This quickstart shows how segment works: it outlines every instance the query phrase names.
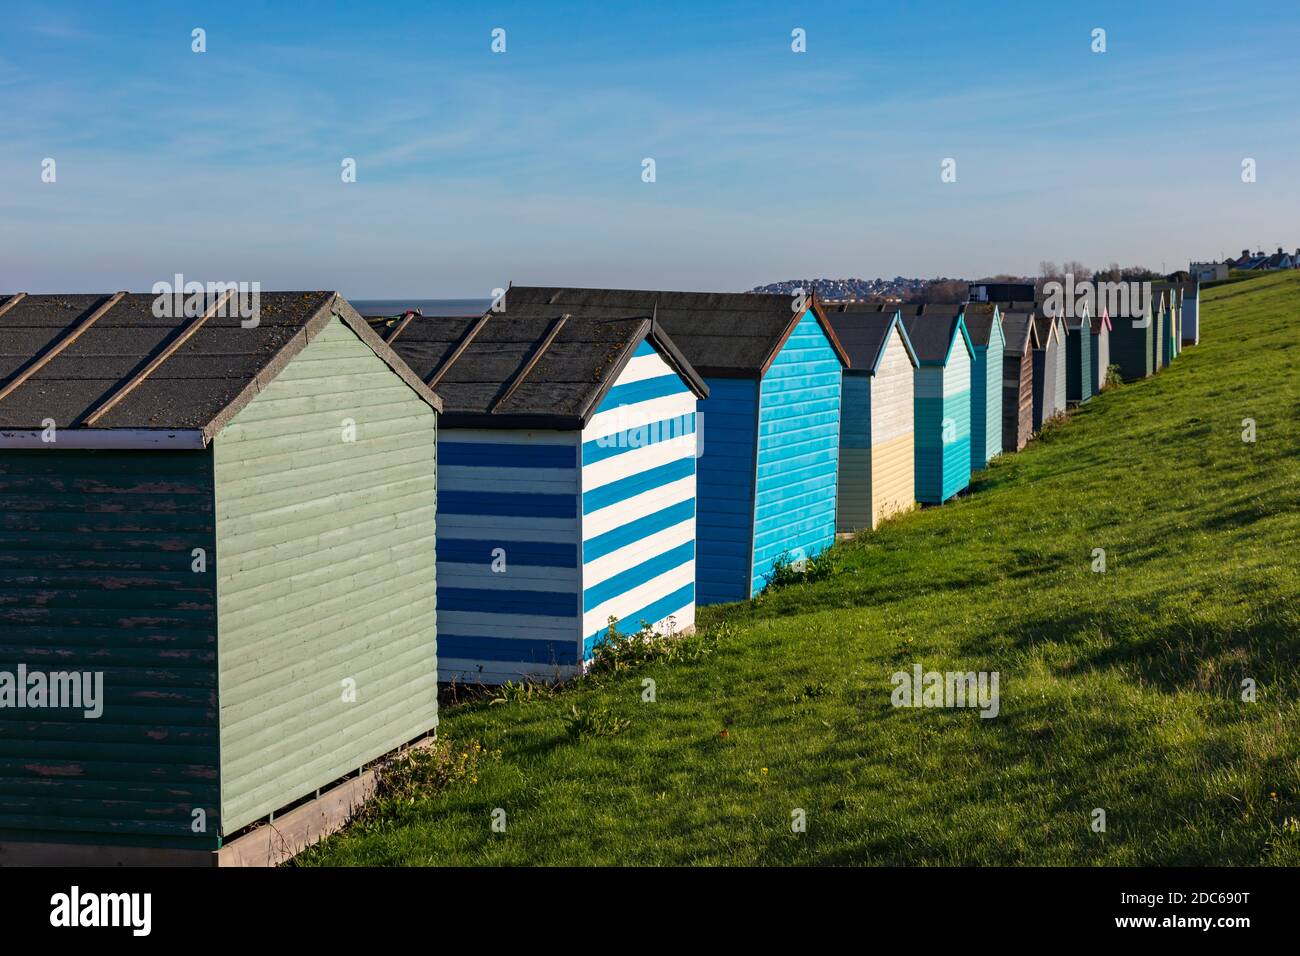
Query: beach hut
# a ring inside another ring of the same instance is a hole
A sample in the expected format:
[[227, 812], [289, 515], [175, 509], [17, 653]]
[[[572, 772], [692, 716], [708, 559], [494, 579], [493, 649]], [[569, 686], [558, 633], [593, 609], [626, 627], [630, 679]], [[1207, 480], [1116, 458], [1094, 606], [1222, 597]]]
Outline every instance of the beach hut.
[[1181, 338], [1181, 346], [1199, 344], [1199, 298], [1200, 284], [1199, 279], [1193, 277], [1183, 283]]
[[824, 306], [825, 313], [851, 364], [843, 372], [837, 515], [837, 531], [847, 532], [876, 527], [880, 521], [915, 507], [914, 433], [914, 406], [916, 357], [895, 306], [884, 309], [852, 303]]
[[[437, 724], [435, 550], [437, 400], [341, 297], [331, 292], [263, 292], [258, 303], [229, 291], [175, 303], [171, 295], [18, 295], [0, 301], [0, 717], [0, 862], [213, 864], [249, 861], [256, 846], [271, 863], [315, 836], [352, 793], [361, 767], [432, 730]], [[284, 829], [274, 851], [267, 842], [275, 827], [239, 831], [272, 815]], [[310, 802], [282, 818], [278, 811], [306, 798]]]
[[1165, 339], [1168, 322], [1168, 303], [1165, 290], [1159, 283], [1152, 283], [1150, 295], [1152, 334], [1150, 343], [1152, 374], [1161, 371], [1167, 363], [1165, 357]]
[[1070, 317], [1063, 320], [1066, 330], [1067, 402], [1080, 404], [1089, 400], [1094, 393], [1092, 361], [1092, 344], [1091, 321], [1086, 313], [1079, 316]]
[[1050, 317], [1035, 311], [1033, 318], [1038, 343], [1034, 351], [1034, 392], [1033, 423], [1035, 432], [1040, 431], [1045, 423], [1065, 411], [1067, 404], [1067, 360], [1064, 321], [1059, 317]]
[[810, 297], [737, 293], [709, 293], [547, 288], [512, 286], [503, 298], [504, 314], [518, 316], [546, 315], [558, 309], [577, 315], [654, 315], [707, 384], [710, 396], [699, 405], [706, 424], [698, 470], [698, 512], [697, 603], [706, 604], [747, 599], [761, 591], [779, 558], [799, 562], [829, 547], [834, 541], [842, 370], [849, 362], [820, 308]]
[[1177, 283], [1167, 283], [1163, 288], [1166, 301], [1167, 319], [1163, 340], [1164, 344], [1163, 349], [1165, 365], [1171, 364], [1178, 355], [1181, 342], [1181, 333], [1182, 287]]
[[1008, 312], [1003, 315], [1003, 329], [1005, 341], [1002, 386], [1003, 391], [1002, 410], [1002, 451], [1010, 453], [1018, 451], [1028, 443], [1034, 433], [1034, 350], [1039, 345], [1032, 310], [1025, 312]]
[[1090, 379], [1094, 394], [1099, 394], [1105, 385], [1107, 373], [1110, 365], [1110, 345], [1111, 321], [1107, 311], [1103, 309], [1101, 316], [1090, 319]]
[[1154, 374], [1154, 345], [1155, 329], [1154, 310], [1150, 296], [1138, 301], [1127, 302], [1127, 307], [1115, 315], [1106, 314], [1110, 322], [1109, 341], [1110, 363], [1118, 367], [1123, 381], [1132, 382]]
[[696, 559], [696, 408], [708, 389], [653, 316], [604, 318], [572, 315], [555, 308], [529, 318], [491, 312], [472, 318], [407, 316], [385, 331], [385, 340], [445, 402], [439, 448], [441, 473], [438, 552], [440, 680], [498, 685], [508, 680], [566, 678], [583, 671], [616, 617], [621, 632], [635, 632], [648, 623], [656, 632], [685, 631], [694, 626]]
[[975, 354], [961, 314], [952, 314], [950, 307], [906, 306], [902, 310], [904, 326], [917, 358], [915, 408], [916, 437], [915, 444], [916, 497], [922, 503], [940, 504], [969, 486], [971, 474], [971, 383]]
[[971, 374], [971, 461], [973, 471], [985, 468], [989, 460], [1002, 452], [1003, 386], [1005, 339], [1002, 317], [998, 306], [993, 303], [968, 303], [962, 307], [963, 320], [974, 349], [974, 361]]

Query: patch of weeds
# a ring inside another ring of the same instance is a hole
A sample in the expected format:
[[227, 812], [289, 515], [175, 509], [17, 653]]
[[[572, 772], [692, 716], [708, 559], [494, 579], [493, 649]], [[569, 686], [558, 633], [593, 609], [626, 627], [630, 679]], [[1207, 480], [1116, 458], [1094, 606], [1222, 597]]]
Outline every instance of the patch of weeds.
[[362, 825], [388, 820], [413, 806], [420, 800], [447, 789], [459, 783], [478, 784], [481, 764], [486, 760], [501, 760], [501, 750], [487, 750], [477, 740], [458, 747], [447, 740], [438, 739], [428, 746], [407, 749], [376, 767], [376, 791], [354, 819]]
[[781, 554], [774, 561], [771, 571], [764, 575], [765, 583], [762, 594], [797, 584], [812, 583], [827, 579], [841, 572], [842, 566], [838, 554], [831, 548], [826, 548], [811, 557], [796, 562], [788, 551]]
[[610, 737], [619, 734], [630, 726], [631, 720], [618, 714], [606, 705], [597, 705], [581, 711], [576, 704], [571, 706], [570, 713], [564, 717], [566, 729], [570, 736], [576, 739], [598, 737]]
[[1108, 366], [1105, 375], [1102, 388], [1106, 390], [1119, 387], [1124, 385], [1121, 366], [1113, 364]]
[[728, 625], [696, 630], [688, 634], [678, 634], [675, 620], [669, 617], [665, 633], [654, 632], [649, 624], [643, 623], [638, 631], [628, 634], [618, 631], [618, 618], [610, 617], [606, 636], [596, 645], [588, 674], [595, 675], [624, 673], [657, 662], [696, 662], [715, 653], [720, 643], [734, 629]]
[[493, 705], [508, 703], [521, 703], [536, 700], [549, 699], [555, 696], [558, 690], [556, 685], [529, 680], [522, 680], [518, 682], [508, 681], [496, 687], [496, 695], [489, 701]]
[[792, 695], [791, 702], [797, 704], [822, 698], [830, 694], [829, 684], [820, 681], [806, 684]]

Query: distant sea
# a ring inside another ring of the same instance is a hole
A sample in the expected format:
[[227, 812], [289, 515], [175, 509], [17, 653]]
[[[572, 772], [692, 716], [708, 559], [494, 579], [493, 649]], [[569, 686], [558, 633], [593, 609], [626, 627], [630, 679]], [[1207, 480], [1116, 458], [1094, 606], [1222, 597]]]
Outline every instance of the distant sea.
[[492, 302], [491, 298], [475, 299], [385, 299], [379, 300], [351, 299], [347, 300], [363, 315], [397, 316], [410, 309], [419, 309], [424, 316], [473, 316], [481, 315], [491, 307]]

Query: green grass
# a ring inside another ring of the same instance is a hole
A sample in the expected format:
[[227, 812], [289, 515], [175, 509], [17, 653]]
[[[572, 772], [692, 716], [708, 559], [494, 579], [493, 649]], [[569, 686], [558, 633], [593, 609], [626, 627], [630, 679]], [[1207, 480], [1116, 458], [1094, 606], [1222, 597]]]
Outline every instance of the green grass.
[[[440, 733], [458, 747], [480, 743], [500, 757], [481, 761], [477, 775], [399, 803], [308, 851], [299, 862], [313, 864], [1300, 864], [1300, 347], [1300, 273], [1212, 289], [1202, 296], [1203, 341], [1154, 378], [1104, 393], [1019, 453], [993, 462], [967, 498], [908, 516], [838, 548], [837, 572], [825, 580], [783, 588], [751, 603], [704, 610], [698, 651], [613, 670], [560, 692], [444, 710]], [[916, 663], [928, 670], [997, 670], [1001, 681], [1001, 714], [987, 721], [971, 710], [894, 709], [889, 676]], [[1258, 681], [1258, 701], [1241, 701], [1240, 682]], [[1106, 809], [1107, 832], [1093, 833], [1089, 813]], [[1243, 418], [1257, 421], [1258, 441], [1242, 442]], [[1106, 550], [1107, 573], [1091, 571], [1094, 548]], [[791, 832], [795, 808], [807, 812], [807, 832]], [[506, 810], [506, 832], [490, 829], [493, 809]], [[655, 703], [641, 702], [645, 678], [655, 681]], [[575, 719], [607, 730], [575, 734]]]

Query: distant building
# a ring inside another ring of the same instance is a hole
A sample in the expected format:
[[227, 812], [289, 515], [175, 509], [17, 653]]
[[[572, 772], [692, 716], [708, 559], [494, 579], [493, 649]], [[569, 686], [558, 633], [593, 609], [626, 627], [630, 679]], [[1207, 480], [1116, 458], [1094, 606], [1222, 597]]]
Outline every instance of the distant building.
[[1230, 267], [1228, 261], [1216, 262], [1192, 262], [1189, 270], [1192, 276], [1201, 282], [1213, 281], [1227, 279], [1229, 275]]
[[1035, 288], [1033, 283], [1000, 283], [979, 282], [968, 284], [968, 300], [974, 302], [1035, 301]]
[[1283, 248], [1279, 246], [1274, 254], [1270, 255], [1262, 251], [1252, 253], [1247, 249], [1243, 249], [1241, 256], [1234, 260], [1229, 260], [1230, 267], [1240, 270], [1253, 271], [1271, 271], [1300, 268], [1300, 248], [1293, 253], [1285, 252]]

